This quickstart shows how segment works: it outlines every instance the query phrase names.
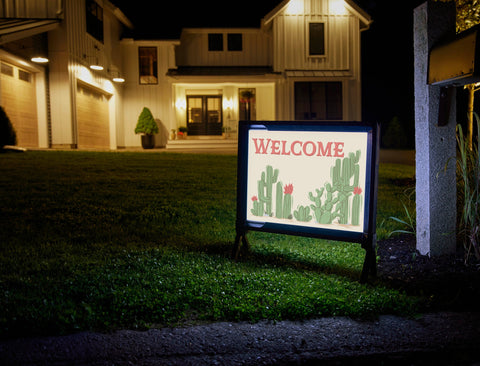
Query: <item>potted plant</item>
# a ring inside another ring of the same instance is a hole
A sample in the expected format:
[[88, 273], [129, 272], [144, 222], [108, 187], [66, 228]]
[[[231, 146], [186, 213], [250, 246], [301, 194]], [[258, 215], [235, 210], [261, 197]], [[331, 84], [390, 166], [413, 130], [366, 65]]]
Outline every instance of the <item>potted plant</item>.
[[182, 127], [179, 127], [179, 131], [177, 135], [178, 136], [180, 137], [178, 138], [185, 139], [187, 137], [187, 133], [188, 131], [187, 127], [183, 126], [180, 126]]
[[136, 134], [142, 133], [143, 135], [141, 137], [142, 147], [145, 149], [153, 149], [155, 145], [154, 135], [158, 133], [159, 129], [157, 124], [151, 112], [148, 108], [144, 107], [140, 115], [139, 115], [135, 131]]

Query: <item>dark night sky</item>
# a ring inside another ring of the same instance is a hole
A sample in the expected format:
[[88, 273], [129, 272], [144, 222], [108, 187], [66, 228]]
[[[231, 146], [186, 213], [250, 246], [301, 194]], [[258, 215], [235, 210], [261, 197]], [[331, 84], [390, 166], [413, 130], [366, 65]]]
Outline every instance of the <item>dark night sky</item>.
[[[401, 120], [409, 129], [413, 128], [413, 9], [426, 0], [353, 0], [372, 17], [373, 22], [370, 29], [362, 34], [363, 107], [363, 120], [388, 122], [395, 116], [399, 116]], [[154, 38], [161, 39], [178, 38], [180, 30], [187, 27], [259, 27], [261, 19], [282, 0], [245, 0], [233, 3], [225, 0], [218, 0], [187, 2], [178, 1], [162, 2], [158, 10], [157, 2], [145, 0], [112, 0], [127, 16], [136, 25], [135, 38]]]

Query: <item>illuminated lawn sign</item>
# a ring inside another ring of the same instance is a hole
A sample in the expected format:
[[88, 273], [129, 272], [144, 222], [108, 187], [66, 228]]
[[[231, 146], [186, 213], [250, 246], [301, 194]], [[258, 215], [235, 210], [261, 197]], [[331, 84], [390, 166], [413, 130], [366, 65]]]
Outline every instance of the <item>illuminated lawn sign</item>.
[[251, 122], [241, 121], [239, 135], [237, 193], [237, 233], [234, 250], [236, 258], [242, 245], [248, 249], [246, 234], [249, 230], [262, 231], [361, 243], [366, 252], [361, 281], [365, 280], [369, 273], [376, 274], [375, 246], [376, 201], [378, 156], [378, 125], [353, 122], [327, 123], [323, 122]]

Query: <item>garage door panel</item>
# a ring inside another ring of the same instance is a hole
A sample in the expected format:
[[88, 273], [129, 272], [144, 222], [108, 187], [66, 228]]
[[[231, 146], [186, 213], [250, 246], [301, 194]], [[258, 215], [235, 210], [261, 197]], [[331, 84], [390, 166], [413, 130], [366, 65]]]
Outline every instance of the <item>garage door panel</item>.
[[[36, 95], [34, 75], [9, 64], [2, 63], [2, 71], [12, 71], [10, 72], [2, 72], [0, 75], [2, 94], [2, 105], [16, 131], [18, 145], [25, 147], [38, 147], [38, 123], [36, 105]], [[20, 72], [23, 76], [23, 80], [19, 78]]]
[[106, 96], [96, 91], [80, 85], [77, 89], [77, 118], [78, 148], [109, 148], [110, 144], [109, 123], [109, 113], [108, 100]]

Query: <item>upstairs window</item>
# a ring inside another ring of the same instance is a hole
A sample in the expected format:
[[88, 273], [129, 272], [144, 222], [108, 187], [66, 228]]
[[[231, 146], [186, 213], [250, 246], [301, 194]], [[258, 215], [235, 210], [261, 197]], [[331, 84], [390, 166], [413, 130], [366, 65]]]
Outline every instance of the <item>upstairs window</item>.
[[138, 47], [139, 71], [139, 80], [140, 84], [158, 84], [157, 58], [157, 47]]
[[325, 56], [325, 23], [309, 23], [309, 56]]
[[103, 27], [103, 8], [98, 5], [94, 0], [86, 0], [86, 29], [88, 34], [89, 34], [99, 41], [103, 43], [104, 38]]
[[242, 34], [233, 33], [227, 35], [228, 49], [228, 51], [242, 51], [243, 49], [243, 45]]
[[219, 33], [211, 33], [209, 34], [208, 35], [208, 50], [211, 51], [223, 51], [223, 34]]

